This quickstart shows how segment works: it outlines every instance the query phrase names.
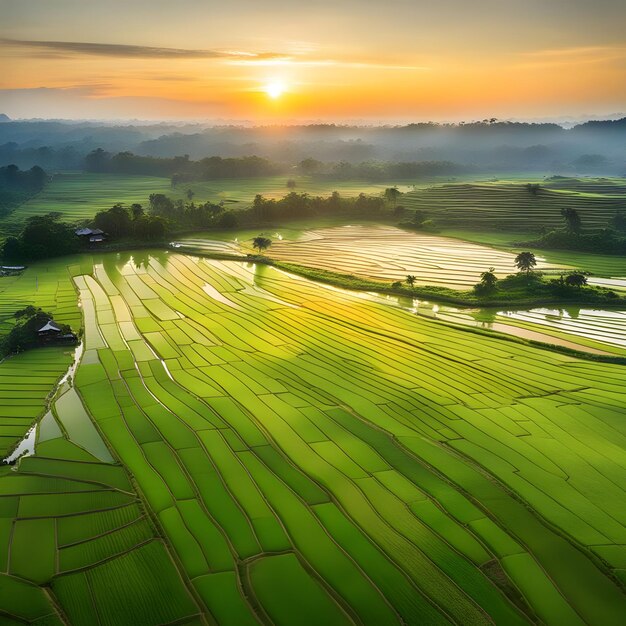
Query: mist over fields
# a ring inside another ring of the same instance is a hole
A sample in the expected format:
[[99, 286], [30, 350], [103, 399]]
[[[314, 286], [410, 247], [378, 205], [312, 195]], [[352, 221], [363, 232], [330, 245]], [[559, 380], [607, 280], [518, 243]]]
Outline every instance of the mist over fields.
[[82, 169], [84, 157], [98, 147], [112, 154], [128, 151], [137, 155], [164, 158], [187, 155], [193, 160], [214, 156], [235, 157], [254, 155], [266, 158], [289, 167], [309, 157], [327, 163], [381, 161], [405, 162], [428, 161], [447, 161], [459, 166], [459, 170], [492, 172], [523, 171], [559, 174], [622, 175], [626, 172], [626, 118], [613, 121], [590, 121], [568, 128], [552, 123], [503, 122], [491, 120], [461, 124], [418, 123], [401, 126], [344, 126], [329, 124], [294, 126], [208, 126], [200, 124], [131, 124], [119, 125], [94, 122], [33, 120], [15, 121], [0, 116], [0, 165], [16, 164], [23, 169], [38, 165], [46, 169]]

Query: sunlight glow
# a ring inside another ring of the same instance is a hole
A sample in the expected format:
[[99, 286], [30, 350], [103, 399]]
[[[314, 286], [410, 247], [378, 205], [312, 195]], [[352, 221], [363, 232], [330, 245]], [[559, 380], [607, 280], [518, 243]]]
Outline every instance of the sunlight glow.
[[268, 96], [273, 99], [277, 99], [286, 91], [286, 87], [284, 83], [278, 80], [274, 80], [266, 84], [263, 89]]

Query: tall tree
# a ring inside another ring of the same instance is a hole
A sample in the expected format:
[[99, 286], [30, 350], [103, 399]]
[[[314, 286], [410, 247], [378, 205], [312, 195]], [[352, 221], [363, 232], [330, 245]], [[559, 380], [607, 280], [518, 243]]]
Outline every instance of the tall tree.
[[564, 219], [566, 224], [566, 228], [570, 233], [575, 234], [579, 234], [581, 230], [582, 225], [580, 216], [577, 210], [572, 208], [561, 208], [561, 215]]
[[515, 257], [515, 264], [517, 268], [521, 271], [526, 272], [527, 276], [533, 269], [537, 263], [535, 255], [532, 252], [527, 251], [521, 252]]
[[105, 172], [112, 155], [101, 148], [97, 148], [84, 157], [84, 169], [89, 172]]
[[308, 175], [314, 174], [322, 168], [323, 164], [321, 161], [312, 158], [308, 158], [301, 161], [298, 165], [298, 167], [303, 174]]
[[481, 273], [480, 278], [480, 285], [484, 291], [493, 291], [495, 288], [498, 279], [495, 274], [495, 268], [491, 267], [486, 271]]
[[268, 248], [269, 248], [272, 242], [271, 239], [262, 236], [258, 236], [253, 239], [253, 248], [256, 249], [261, 253]]

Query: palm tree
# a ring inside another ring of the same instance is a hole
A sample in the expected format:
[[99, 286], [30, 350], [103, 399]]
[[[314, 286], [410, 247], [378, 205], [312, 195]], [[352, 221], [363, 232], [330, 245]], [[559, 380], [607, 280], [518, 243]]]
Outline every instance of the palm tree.
[[253, 239], [253, 248], [258, 249], [259, 253], [262, 253], [265, 249], [269, 248], [272, 242], [271, 239], [262, 236], [258, 236]]
[[564, 281], [566, 285], [573, 287], [580, 288], [587, 284], [587, 279], [585, 275], [581, 273], [575, 272], [576, 273], [571, 273], [565, 277]]
[[407, 283], [412, 289], [417, 279], [416, 276], [412, 275], [407, 275], [406, 280]]
[[480, 275], [480, 283], [482, 287], [485, 291], [490, 291], [494, 289], [498, 280], [495, 274], [495, 268], [491, 267]]
[[526, 251], [518, 254], [515, 258], [515, 265], [520, 271], [524, 271], [528, 276], [537, 263], [534, 253]]

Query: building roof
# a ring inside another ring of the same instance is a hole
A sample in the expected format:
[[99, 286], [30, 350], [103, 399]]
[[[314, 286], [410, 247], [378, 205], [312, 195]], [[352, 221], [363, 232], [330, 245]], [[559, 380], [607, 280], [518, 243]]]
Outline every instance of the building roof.
[[79, 236], [84, 236], [91, 235], [95, 232], [91, 230], [93, 229], [87, 228], [80, 228], [75, 230], [75, 234]]
[[61, 332], [61, 328], [56, 325], [52, 320], [49, 320], [45, 325], [38, 330], [39, 333], [51, 331], [56, 332]]
[[94, 235], [104, 235], [104, 231], [103, 231], [100, 229], [91, 229], [91, 234]]

